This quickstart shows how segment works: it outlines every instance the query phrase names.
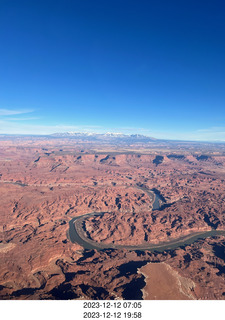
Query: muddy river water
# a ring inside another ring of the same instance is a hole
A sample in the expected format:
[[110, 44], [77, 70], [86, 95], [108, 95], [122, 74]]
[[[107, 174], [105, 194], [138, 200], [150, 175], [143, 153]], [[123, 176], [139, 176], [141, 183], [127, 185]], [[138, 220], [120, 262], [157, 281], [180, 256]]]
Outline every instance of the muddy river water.
[[[93, 212], [88, 214], [87, 214], [73, 218], [69, 222], [68, 239], [73, 243], [77, 243], [85, 249], [94, 249], [98, 250], [111, 249], [117, 249], [140, 250], [145, 250], [161, 252], [168, 250], [175, 249], [184, 246], [189, 245], [200, 239], [204, 239], [208, 237], [218, 236], [221, 235], [225, 235], [225, 230], [213, 230], [201, 232], [196, 232], [166, 242], [162, 242], [157, 244], [153, 244], [145, 243], [138, 245], [134, 246], [128, 245], [117, 245], [112, 243], [110, 244], [99, 243], [87, 238], [84, 228], [84, 223], [86, 218], [93, 216], [102, 216], [107, 212]], [[153, 201], [153, 205], [152, 210], [157, 210], [162, 209], [165, 204], [163, 197], [157, 191], [153, 190], [149, 190], [145, 188], [137, 187], [149, 195]]]

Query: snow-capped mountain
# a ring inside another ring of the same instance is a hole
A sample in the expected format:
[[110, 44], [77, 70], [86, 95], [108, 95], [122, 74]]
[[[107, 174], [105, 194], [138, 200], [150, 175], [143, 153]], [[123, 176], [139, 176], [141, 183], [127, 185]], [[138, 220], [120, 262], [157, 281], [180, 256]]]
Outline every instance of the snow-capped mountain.
[[118, 141], [116, 140], [123, 142], [121, 141], [128, 142], [126, 141], [133, 142], [131, 141], [138, 142], [145, 142], [157, 140], [154, 138], [138, 134], [127, 135], [122, 133], [115, 133], [109, 132], [101, 134], [102, 133], [88, 132], [66, 132], [64, 133], [55, 133], [50, 136], [54, 137], [63, 138], [63, 137], [68, 138], [75, 138], [88, 140], [92, 140], [97, 141], [95, 140]]

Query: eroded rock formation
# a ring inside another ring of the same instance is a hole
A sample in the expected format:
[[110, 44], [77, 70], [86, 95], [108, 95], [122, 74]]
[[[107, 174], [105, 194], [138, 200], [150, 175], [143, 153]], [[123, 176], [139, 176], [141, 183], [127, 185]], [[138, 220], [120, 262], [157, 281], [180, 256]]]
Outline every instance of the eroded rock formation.
[[[0, 151], [0, 185], [1, 197], [0, 214], [1, 218], [0, 235], [0, 293], [1, 299], [142, 299], [142, 290], [146, 284], [144, 276], [137, 271], [149, 262], [160, 263], [165, 262], [181, 277], [194, 281], [193, 297], [197, 299], [225, 299], [225, 240], [223, 236], [201, 240], [188, 246], [161, 253], [145, 251], [130, 251], [125, 249], [97, 251], [93, 250], [86, 250], [68, 240], [69, 221], [74, 217], [93, 212], [107, 212], [101, 217], [91, 217], [85, 220], [85, 229], [88, 237], [99, 243], [111, 243], [123, 245], [137, 245], [144, 242], [155, 243], [171, 240], [194, 232], [215, 229], [225, 230], [225, 156], [217, 150], [205, 156], [200, 149], [193, 152], [191, 148], [172, 150], [154, 146], [132, 146], [126, 147], [96, 146], [81, 142], [76, 144], [66, 140], [20, 140], [2, 140]], [[160, 209], [153, 210], [153, 200], [145, 190], [157, 190], [164, 200]]]

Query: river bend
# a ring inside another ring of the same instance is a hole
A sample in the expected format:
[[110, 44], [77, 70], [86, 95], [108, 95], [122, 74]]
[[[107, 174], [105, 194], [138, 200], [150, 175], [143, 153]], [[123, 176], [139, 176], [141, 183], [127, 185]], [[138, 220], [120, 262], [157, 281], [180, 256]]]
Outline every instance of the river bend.
[[[106, 244], [97, 242], [86, 237], [83, 229], [85, 220], [86, 219], [91, 216], [102, 216], [105, 212], [93, 212], [81, 216], [75, 217], [69, 221], [69, 225], [68, 236], [69, 240], [73, 243], [77, 243], [85, 249], [94, 249], [98, 250], [111, 249], [117, 249], [140, 250], [145, 250], [161, 252], [168, 250], [176, 249], [183, 246], [189, 245], [200, 239], [204, 239], [208, 237], [223, 235], [225, 236], [225, 230], [213, 230], [201, 232], [195, 232], [185, 236], [183, 236], [173, 240], [156, 244], [143, 243], [139, 245], [126, 245]], [[154, 201], [152, 210], [157, 210], [161, 208], [166, 204], [163, 198], [160, 194], [142, 187], [137, 187], [147, 193]]]

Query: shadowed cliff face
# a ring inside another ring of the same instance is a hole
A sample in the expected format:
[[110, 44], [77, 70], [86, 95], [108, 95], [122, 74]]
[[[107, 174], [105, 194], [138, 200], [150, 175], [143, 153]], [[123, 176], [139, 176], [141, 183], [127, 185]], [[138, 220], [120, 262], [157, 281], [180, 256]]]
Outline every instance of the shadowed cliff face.
[[[69, 221], [74, 217], [93, 212], [107, 212], [101, 217], [91, 217], [85, 221], [84, 229], [88, 237], [100, 243], [135, 244], [167, 241], [194, 232], [208, 230], [212, 228], [225, 229], [225, 203], [224, 199], [225, 189], [225, 157], [221, 155], [201, 157], [201, 151], [197, 154], [182, 150], [182, 155], [170, 150], [160, 150], [159, 156], [149, 148], [144, 153], [140, 146], [133, 147], [136, 151], [127, 151], [111, 150], [106, 145], [104, 153], [99, 147], [85, 144], [79, 146], [74, 143], [56, 140], [52, 141], [1, 141], [0, 154], [0, 189], [1, 193], [0, 206], [1, 221], [0, 232], [0, 295], [2, 299], [91, 299], [142, 298], [143, 276], [137, 273], [137, 268], [150, 261], [157, 262], [165, 261], [183, 276], [192, 279], [196, 284], [196, 297], [206, 299], [224, 299], [224, 237], [206, 239], [181, 249], [163, 253], [154, 253], [138, 251], [110, 250], [99, 252], [85, 250], [77, 244], [72, 244], [68, 237]], [[159, 210], [153, 210], [154, 199], [145, 190], [156, 190], [160, 196], [161, 206]], [[154, 162], [157, 156], [163, 157], [163, 161]]]
[[176, 273], [176, 276], [183, 277], [192, 283], [192, 288], [191, 297], [197, 299], [224, 299], [224, 261], [220, 258], [214, 255], [215, 246], [218, 242], [225, 243], [225, 238], [208, 239], [194, 244], [183, 249], [175, 250], [170, 252], [158, 253], [143, 252], [140, 254], [123, 250], [108, 250], [99, 252], [93, 251], [84, 251], [80, 257], [75, 257], [71, 262], [64, 259], [59, 259], [50, 265], [43, 267], [41, 272], [33, 274], [36, 279], [35, 285], [32, 289], [26, 284], [23, 289], [13, 290], [7, 285], [1, 288], [1, 299], [52, 299], [56, 300], [81, 299], [125, 299], [134, 300], [143, 299], [143, 289], [145, 290], [146, 283], [145, 277], [137, 271], [149, 262], [157, 263], [164, 262], [171, 268], [171, 272]]

